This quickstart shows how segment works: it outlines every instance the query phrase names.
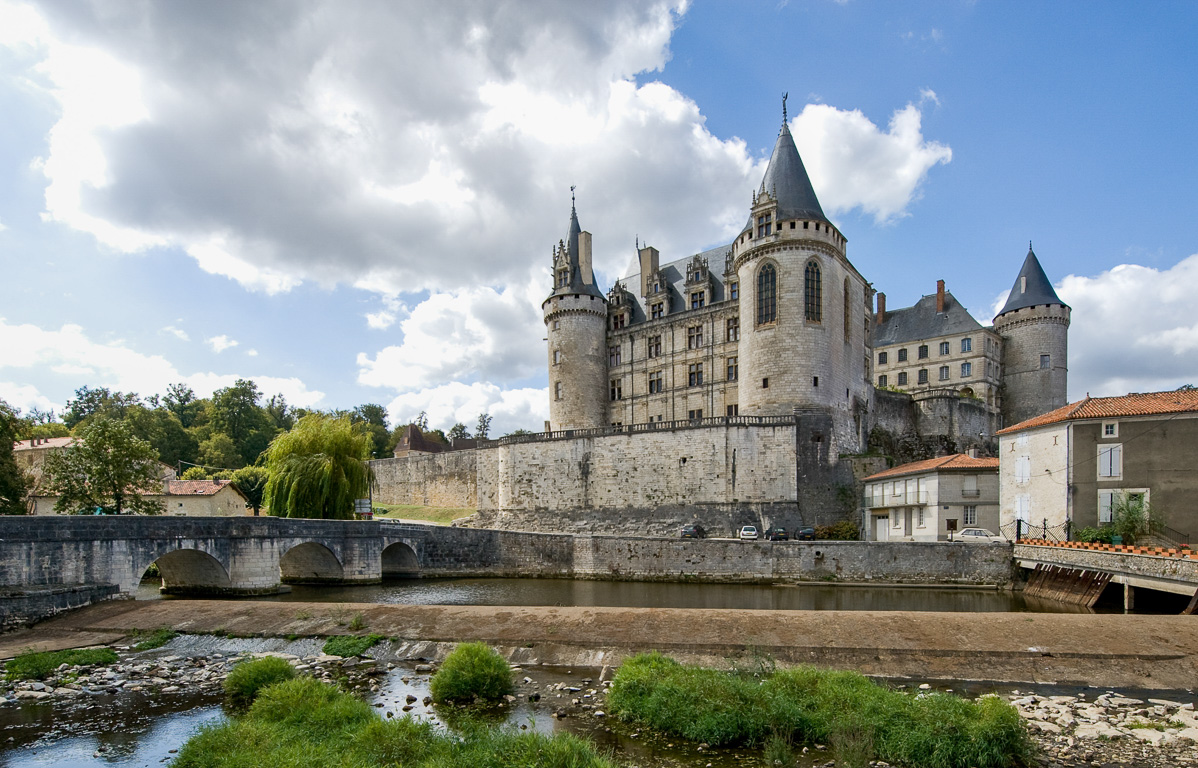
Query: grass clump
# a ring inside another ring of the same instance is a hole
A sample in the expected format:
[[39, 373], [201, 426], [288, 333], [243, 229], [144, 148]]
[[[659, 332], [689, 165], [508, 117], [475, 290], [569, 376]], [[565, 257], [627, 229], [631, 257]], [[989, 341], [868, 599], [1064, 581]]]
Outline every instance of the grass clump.
[[144, 651], [156, 649], [165, 645], [179, 635], [165, 626], [151, 632], [139, 631], [135, 633], [134, 637], [140, 640], [132, 646], [134, 651]]
[[504, 728], [468, 727], [457, 735], [438, 731], [431, 724], [406, 717], [394, 720], [382, 720], [368, 704], [327, 684], [303, 676], [263, 689], [254, 703], [243, 715], [202, 727], [182, 748], [172, 764], [173, 768], [226, 768], [269, 765], [290, 768], [331, 768], [350, 765], [360, 768], [399, 766], [406, 768], [475, 768], [479, 766], [503, 766], [507, 768], [615, 768], [614, 763], [598, 755], [586, 741], [570, 736], [548, 736]]
[[266, 687], [292, 679], [297, 675], [294, 669], [285, 659], [274, 657], [264, 657], [259, 659], [243, 661], [235, 665], [230, 671], [223, 683], [223, 687], [231, 702], [236, 706], [245, 707], [253, 703], [259, 692]]
[[49, 652], [26, 652], [7, 662], [5, 666], [7, 680], [42, 680], [54, 673], [60, 665], [79, 666], [112, 664], [117, 662], [119, 657], [115, 651], [109, 648], [73, 649]]
[[759, 676], [686, 666], [658, 654], [644, 654], [628, 660], [617, 673], [608, 700], [615, 715], [678, 736], [715, 745], [750, 745], [768, 743], [774, 752], [781, 752], [781, 744], [828, 743], [845, 766], [865, 766], [872, 760], [931, 768], [1007, 768], [1024, 764], [1031, 756], [1031, 744], [1016, 710], [994, 696], [971, 702], [945, 693], [910, 695], [881, 687], [859, 674], [802, 667]]
[[362, 655], [368, 650], [384, 639], [383, 635], [372, 634], [363, 636], [354, 636], [340, 635], [330, 637], [323, 646], [322, 652], [327, 655], [349, 657]]
[[511, 670], [506, 660], [484, 643], [461, 643], [449, 654], [430, 681], [430, 693], [435, 703], [474, 701], [495, 701], [512, 692]]

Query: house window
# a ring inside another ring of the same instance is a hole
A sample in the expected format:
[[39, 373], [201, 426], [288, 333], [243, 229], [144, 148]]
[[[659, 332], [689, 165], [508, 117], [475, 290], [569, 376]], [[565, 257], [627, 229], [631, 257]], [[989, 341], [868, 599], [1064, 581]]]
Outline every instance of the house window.
[[695, 326], [691, 327], [688, 327], [688, 349], [698, 349], [702, 347], [703, 343], [703, 331], [702, 326]]
[[929, 349], [928, 345], [920, 345], [918, 348], [918, 359], [927, 359], [929, 356]]
[[938, 377], [940, 381], [945, 381], [949, 379], [950, 375], [950, 371], [949, 366], [939, 366]]
[[729, 357], [726, 362], [727, 374], [727, 381], [736, 381], [738, 378], [738, 357]]
[[771, 264], [766, 264], [759, 271], [757, 281], [757, 325], [775, 322], [776, 318], [776, 268]]
[[553, 364], [556, 365], [560, 364], [562, 357], [561, 350], [553, 350]]
[[896, 529], [900, 527], [900, 514], [898, 510], [892, 510], [891, 516], [892, 522], [892, 527]]
[[1122, 475], [1122, 444], [1105, 444], [1098, 446], [1098, 479], [1119, 479]]
[[739, 283], [735, 281], [728, 283], [729, 297], [732, 300], [739, 300]]
[[888, 379], [886, 375], [880, 375], [878, 378], [878, 387], [886, 387]]
[[972, 338], [969, 337], [961, 339], [960, 345], [962, 353], [968, 353], [972, 351]]
[[1112, 510], [1113, 506], [1114, 496], [1117, 492], [1112, 490], [1100, 490], [1098, 493], [1098, 522], [1101, 524], [1108, 524], [1112, 522], [1113, 518]]
[[614, 367], [621, 364], [621, 347], [617, 345], [609, 347], [609, 365]]
[[888, 363], [888, 352], [878, 352], [878, 365], [884, 365]]
[[622, 399], [622, 379], [614, 379], [610, 381], [610, 397], [611, 401], [617, 401]]
[[688, 418], [694, 420], [703, 418], [703, 409], [693, 409], [688, 411]]
[[1030, 456], [1025, 455], [1017, 457], [1015, 467], [1015, 479], [1017, 483], [1024, 484], [1030, 482]]
[[961, 363], [960, 374], [962, 378], [969, 378], [972, 374], [972, 365], [968, 362]]
[[703, 384], [703, 363], [697, 363], [688, 365], [688, 386], [698, 386]]
[[897, 358], [898, 362], [906, 362], [908, 359], [908, 352], [906, 348], [898, 349], [898, 354]]
[[919, 369], [917, 376], [917, 384], [927, 384], [929, 380], [928, 371], [927, 369]]
[[733, 417], [738, 416], [738, 404], [734, 404], [726, 406], [726, 415], [729, 417]]
[[554, 392], [555, 390], [555, 400], [559, 401], [563, 399], [563, 385], [560, 381], [555, 383]]
[[656, 302], [651, 305], [651, 319], [661, 319], [664, 315], [664, 302]]
[[726, 325], [726, 339], [730, 342], [739, 340], [739, 317], [728, 318]]
[[979, 496], [978, 479], [978, 475], [964, 475], [962, 478], [962, 497], [975, 497]]
[[770, 235], [772, 231], [771, 214], [765, 214], [757, 218], [757, 237], [759, 238]]
[[649, 394], [655, 394], [663, 392], [663, 384], [662, 371], [656, 371], [649, 374], [648, 383], [648, 390]]
[[702, 308], [705, 306], [705, 291], [691, 292], [691, 310]]
[[822, 318], [822, 293], [820, 268], [815, 261], [809, 261], [805, 270], [805, 319], [812, 322], [820, 322]]
[[1040, 366], [1039, 366], [1041, 370], [1046, 370], [1051, 368], [1051, 362], [1050, 355], [1042, 354], [1040, 357]]
[[917, 510], [917, 526], [921, 528], [925, 527], [925, 508], [920, 506]]
[[1102, 436], [1105, 438], [1118, 436], [1118, 424], [1115, 422], [1102, 423]]
[[977, 505], [964, 505], [963, 524], [966, 526], [977, 526]]
[[908, 384], [908, 374], [905, 372], [900, 372], [898, 375], [897, 382], [899, 386], [904, 386]]
[[941, 356], [950, 354], [950, 343], [946, 341], [940, 343], [939, 348], [939, 353]]
[[1015, 515], [1017, 519], [1025, 523], [1030, 521], [1031, 514], [1030, 510], [1031, 504], [1031, 498], [1029, 494], [1020, 494], [1015, 497]]
[[661, 335], [656, 335], [647, 338], [647, 356], [650, 358], [654, 358], [661, 355]]
[[624, 328], [626, 323], [626, 316], [623, 312], [613, 315], [612, 320], [612, 330], [618, 330]]

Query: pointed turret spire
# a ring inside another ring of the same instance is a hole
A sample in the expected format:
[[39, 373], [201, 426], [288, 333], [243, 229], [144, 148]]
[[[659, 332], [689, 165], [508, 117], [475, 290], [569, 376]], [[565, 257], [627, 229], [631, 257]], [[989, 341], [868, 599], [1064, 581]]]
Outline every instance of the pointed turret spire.
[[778, 138], [757, 195], [768, 193], [777, 200], [777, 212], [775, 220], [800, 219], [828, 221], [819, 202], [786, 122], [785, 93], [783, 99], [784, 118]]
[[[602, 298], [603, 294], [594, 283], [591, 255], [591, 241], [589, 233], [584, 233], [579, 223], [576, 207], [575, 186], [571, 185], [571, 209], [568, 233], [564, 241], [559, 241], [559, 250], [563, 255], [565, 264], [561, 267], [555, 266], [555, 293], [583, 293]], [[564, 285], [560, 273], [561, 269], [567, 270]]]
[[1004, 306], [999, 315], [1022, 308], [1040, 305], [1052, 305], [1067, 306], [1060, 300], [1040, 264], [1032, 248], [1032, 244], [1029, 239], [1029, 250]]

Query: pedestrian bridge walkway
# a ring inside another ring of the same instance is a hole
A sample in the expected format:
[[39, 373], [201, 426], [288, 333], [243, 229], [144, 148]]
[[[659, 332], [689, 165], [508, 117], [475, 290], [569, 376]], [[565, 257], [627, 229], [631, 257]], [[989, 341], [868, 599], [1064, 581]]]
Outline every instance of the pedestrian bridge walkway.
[[1013, 554], [1018, 566], [1034, 571], [1056, 573], [1055, 589], [1069, 591], [1069, 582], [1080, 598], [1086, 592], [1092, 593], [1095, 580], [1124, 585], [1126, 600], [1132, 594], [1128, 588], [1142, 588], [1177, 594], [1197, 596], [1190, 606], [1192, 611], [1198, 601], [1198, 552], [1185, 548], [1141, 547], [1038, 540], [1023, 540], [1015, 544]]

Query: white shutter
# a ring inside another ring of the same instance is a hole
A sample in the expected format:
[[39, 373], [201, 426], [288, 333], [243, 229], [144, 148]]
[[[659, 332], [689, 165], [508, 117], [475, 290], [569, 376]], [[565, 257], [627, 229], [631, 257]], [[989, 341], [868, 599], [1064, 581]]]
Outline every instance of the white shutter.
[[1098, 523], [1108, 523], [1112, 522], [1112, 504], [1115, 491], [1105, 490], [1098, 491]]
[[1016, 461], [1016, 483], [1027, 483], [1030, 479], [1030, 456], [1019, 456]]
[[1016, 518], [1025, 522], [1028, 522], [1030, 518], [1030, 496], [1027, 494], [1021, 494], [1015, 497]]

